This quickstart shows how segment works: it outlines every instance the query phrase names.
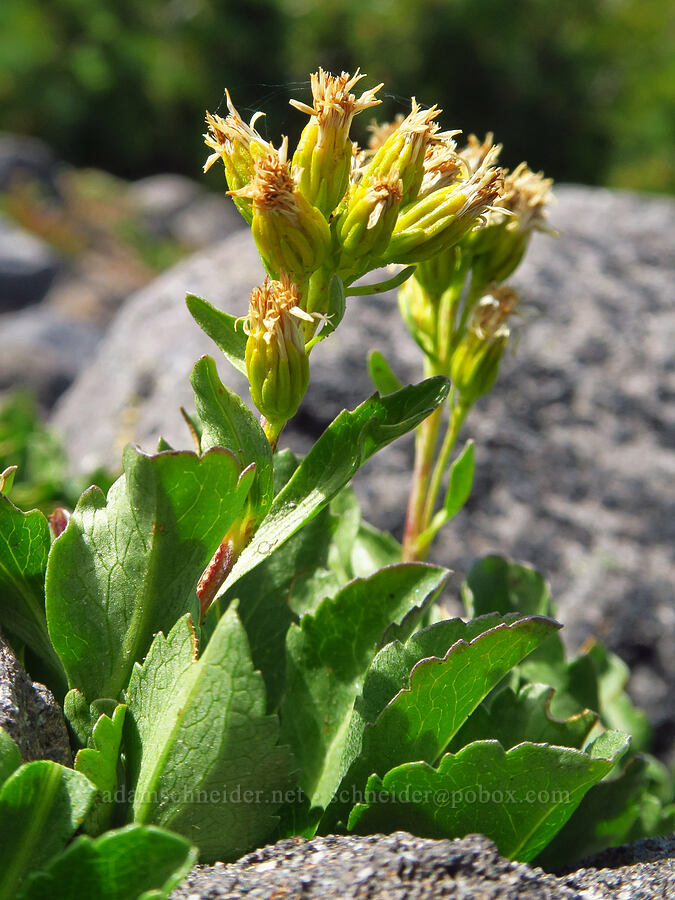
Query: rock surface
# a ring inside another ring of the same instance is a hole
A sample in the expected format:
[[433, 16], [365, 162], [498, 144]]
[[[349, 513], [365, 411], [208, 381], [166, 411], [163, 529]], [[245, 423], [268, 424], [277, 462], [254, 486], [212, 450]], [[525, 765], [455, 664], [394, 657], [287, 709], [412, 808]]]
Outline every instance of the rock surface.
[[0, 362], [0, 390], [25, 386], [36, 394], [43, 408], [49, 409], [89, 359], [112, 318], [127, 297], [152, 280], [156, 274], [186, 256], [245, 225], [226, 195], [211, 193], [197, 183], [177, 175], [156, 175], [131, 184], [97, 170], [77, 170], [60, 162], [46, 145], [32, 139], [0, 133], [0, 205], [7, 215], [0, 215], [0, 332], [3, 338], [3, 353]]
[[477, 834], [455, 841], [431, 841], [398, 832], [388, 836], [328, 836], [306, 841], [300, 838], [283, 841], [250, 854], [233, 864], [197, 867], [171, 896], [171, 900], [266, 900], [273, 897], [288, 900], [437, 900], [441, 898], [471, 898], [475, 900], [600, 900], [604, 898], [624, 898], [632, 900], [650, 900], [672, 896], [675, 889], [675, 839], [660, 840], [660, 851], [645, 849], [645, 860], [616, 869], [586, 869], [558, 878], [526, 865], [504, 860], [489, 840]]
[[58, 257], [46, 243], [13, 224], [5, 216], [0, 216], [0, 312], [5, 312], [40, 302], [48, 291], [62, 264]]
[[72, 766], [72, 758], [67, 730], [61, 709], [51, 693], [44, 685], [32, 682], [15, 656], [9, 644], [0, 631], [0, 725], [18, 745], [23, 762], [44, 759], [49, 759], [67, 766]]
[[[471, 415], [465, 433], [477, 440], [477, 472], [473, 495], [434, 549], [433, 559], [456, 570], [455, 587], [475, 557], [495, 551], [535, 564], [550, 578], [570, 646], [594, 634], [623, 656], [634, 670], [633, 695], [646, 707], [657, 727], [657, 750], [667, 751], [675, 728], [675, 612], [671, 579], [675, 461], [668, 449], [675, 425], [675, 323], [672, 310], [673, 247], [669, 238], [675, 228], [675, 203], [667, 199], [570, 186], [559, 188], [552, 218], [561, 235], [557, 241], [536, 236], [527, 259], [513, 280], [522, 292], [527, 310], [516, 355], [507, 355], [497, 387]], [[250, 289], [263, 275], [249, 234], [245, 231], [175, 267], [129, 300], [91, 364], [61, 401], [52, 421], [64, 433], [74, 466], [84, 471], [102, 462], [117, 466], [123, 444], [133, 439], [152, 449], [161, 433], [175, 447], [191, 447], [177, 407], [193, 405], [187, 380], [192, 364], [203, 352], [217, 356], [222, 379], [247, 397], [247, 385], [191, 321], [182, 299], [187, 289], [236, 314], [244, 314]], [[420, 379], [419, 351], [400, 321], [393, 295], [350, 299], [348, 312], [337, 333], [314, 351], [309, 393], [282, 441], [301, 453], [343, 407], [353, 408], [372, 391], [365, 366], [369, 348], [382, 349], [404, 381]], [[413, 446], [405, 438], [383, 452], [358, 475], [355, 483], [368, 519], [401, 535]]]

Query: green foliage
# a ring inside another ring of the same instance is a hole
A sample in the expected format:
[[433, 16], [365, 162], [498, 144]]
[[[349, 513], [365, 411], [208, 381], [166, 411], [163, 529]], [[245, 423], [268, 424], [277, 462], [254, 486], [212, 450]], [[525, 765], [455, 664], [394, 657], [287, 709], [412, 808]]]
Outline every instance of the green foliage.
[[0, 623], [10, 636], [17, 638], [37, 656], [55, 691], [62, 696], [65, 688], [65, 675], [61, 664], [49, 639], [45, 614], [44, 581], [50, 542], [49, 526], [45, 517], [38, 509], [23, 513], [4, 494], [0, 494]]
[[85, 831], [94, 836], [100, 834], [110, 827], [115, 809], [115, 796], [118, 785], [118, 767], [126, 709], [121, 703], [115, 708], [112, 718], [102, 714], [93, 729], [91, 737], [91, 747], [85, 747], [79, 750], [75, 759], [74, 768], [86, 776], [98, 791], [95, 802], [84, 824]]
[[279, 725], [276, 716], [265, 714], [264, 682], [251, 663], [246, 636], [233, 607], [223, 615], [202, 656], [196, 661], [196, 636], [187, 616], [180, 619], [166, 638], [158, 634], [142, 667], [135, 667], [127, 692], [128, 712], [126, 740], [129, 783], [135, 795], [129, 813], [137, 823], [163, 825], [199, 844], [202, 860], [233, 859], [264, 840], [275, 824], [274, 813], [281, 801], [274, 801], [274, 792], [286, 789], [292, 761], [286, 748], [278, 744]]
[[[526, 862], [532, 860], [567, 820], [591, 786], [598, 783], [611, 769], [614, 762], [627, 748], [627, 737], [616, 732], [605, 732], [584, 752], [542, 744], [522, 743], [506, 753], [497, 741], [484, 741], [470, 744], [457, 754], [446, 754], [436, 769], [421, 761], [395, 768], [382, 778], [375, 775], [368, 780], [366, 796], [373, 795], [375, 800], [355, 806], [350, 816], [349, 829], [362, 833], [407, 829], [426, 837], [457, 837], [474, 832], [484, 833], [495, 841], [504, 855]], [[551, 771], [559, 772], [552, 790]]]
[[434, 377], [384, 397], [375, 394], [352, 412], [343, 411], [322, 434], [284, 487], [275, 498], [253, 541], [240, 556], [225, 584], [226, 589], [256, 566], [272, 548], [279, 546], [318, 513], [348, 483], [359, 468], [376, 452], [415, 427], [429, 415], [447, 397], [448, 383], [444, 377]]
[[61, 854], [52, 860], [42, 871], [29, 876], [17, 900], [42, 900], [45, 896], [57, 900], [87, 900], [94, 897], [105, 900], [162, 900], [174, 889], [196, 860], [196, 850], [180, 837], [157, 828], [132, 825], [125, 828], [108, 832], [95, 840], [82, 835]]
[[11, 774], [0, 788], [0, 822], [3, 838], [0, 848], [0, 900], [14, 900], [18, 886], [27, 874], [38, 869], [52, 857], [61, 851], [83, 821], [94, 799], [95, 789], [85, 776], [51, 761], [43, 760], [24, 764]]
[[70, 687], [79, 689], [90, 702], [101, 697], [117, 698], [127, 683], [134, 662], [143, 658], [156, 631], [169, 630], [181, 614], [190, 611], [198, 621], [196, 583], [223, 537], [241, 511], [255, 472], [251, 467], [241, 473], [234, 456], [223, 448], [212, 448], [200, 458], [193, 453], [168, 451], [150, 457], [129, 446], [124, 453], [124, 475], [113, 485], [106, 498], [97, 487], [84, 492], [65, 531], [54, 544], [47, 572], [47, 614], [50, 636], [67, 673]]
[[[10, 734], [0, 729], [0, 897], [163, 898], [194, 861], [231, 860], [275, 837], [340, 830], [367, 832], [406, 828], [431, 837], [458, 837], [481, 830], [510, 858], [561, 866], [584, 851], [667, 830], [675, 818], [671, 777], [647, 754], [650, 726], [626, 695], [627, 668], [598, 643], [569, 659], [561, 640], [548, 585], [536, 570], [494, 555], [478, 561], [460, 589], [469, 620], [446, 619], [433, 607], [450, 571], [421, 562], [438, 530], [467, 503], [476, 470], [472, 440], [451, 460], [462, 425], [476, 397], [494, 382], [517, 298], [509, 288], [480, 281], [487, 271], [513, 271], [534, 227], [544, 227], [549, 182], [523, 168], [506, 194], [491, 151], [471, 145], [467, 153], [488, 153], [474, 176], [431, 126], [434, 110], [414, 110], [411, 122], [395, 129], [345, 195], [353, 153], [350, 111], [325, 127], [339, 152], [325, 155], [312, 118], [295, 154], [308, 168], [296, 187], [281, 152], [253, 161], [263, 143], [232, 114], [228, 125], [211, 118], [209, 144], [222, 156], [229, 182], [245, 185], [238, 199], [262, 252], [279, 277], [253, 292], [243, 335], [235, 318], [190, 295], [188, 309], [237, 370], [248, 372], [254, 402], [265, 411], [259, 423], [244, 402], [221, 382], [213, 359], [203, 356], [191, 371], [197, 414], [182, 411], [198, 452], [173, 451], [163, 439], [155, 455], [127, 446], [121, 475], [106, 492], [92, 486], [81, 495], [72, 515], [20, 509], [16, 459], [27, 466], [32, 438], [43, 433], [20, 402], [0, 416], [0, 449], [11, 457], [0, 468], [0, 623], [31, 674], [42, 674], [62, 702], [76, 756], [73, 769], [45, 760], [24, 763]], [[352, 411], [341, 411], [302, 460], [276, 447], [287, 416], [274, 417], [253, 376], [277, 396], [293, 393], [291, 357], [301, 358], [308, 378], [310, 352], [341, 321], [348, 294], [381, 290], [350, 285], [401, 238], [421, 264], [395, 276], [413, 335], [427, 334], [424, 382], [403, 387], [380, 353], [368, 362], [378, 392]], [[350, 480], [378, 451], [412, 430], [416, 431], [413, 487], [402, 545], [363, 520]], [[317, 85], [313, 88], [365, 109], [374, 104], [372, 91], [345, 99], [340, 79]], [[59, 467], [53, 483], [35, 474], [31, 490], [44, 501], [66, 494]], [[454, 371], [457, 347], [471, 373], [488, 360], [479, 391]], [[516, 219], [507, 225], [492, 201], [516, 204]], [[404, 196], [414, 208], [397, 234], [399, 208]], [[282, 205], [259, 198], [268, 189], [284, 198]], [[449, 410], [446, 434], [439, 440], [446, 400]], [[513, 11], [514, 22], [531, 3], [525, 0]], [[441, 18], [467, 12], [461, 2]]]

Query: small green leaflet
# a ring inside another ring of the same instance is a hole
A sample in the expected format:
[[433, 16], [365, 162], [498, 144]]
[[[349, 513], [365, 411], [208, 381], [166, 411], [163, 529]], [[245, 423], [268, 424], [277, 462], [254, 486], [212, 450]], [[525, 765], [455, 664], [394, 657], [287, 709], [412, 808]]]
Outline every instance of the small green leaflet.
[[402, 388], [402, 383], [393, 372], [387, 360], [380, 351], [374, 350], [369, 354], [367, 363], [369, 373], [372, 381], [377, 391], [383, 396], [388, 394], [393, 393]]
[[115, 796], [118, 784], [117, 771], [126, 707], [120, 703], [116, 708], [111, 718], [105, 715], [100, 717], [93, 729], [92, 746], [78, 750], [73, 768], [89, 778], [98, 791], [94, 806], [87, 817], [84, 827], [85, 831], [92, 835], [100, 834], [110, 827], [115, 807]]
[[237, 318], [215, 307], [204, 299], [187, 293], [186, 302], [189, 311], [197, 323], [202, 329], [218, 346], [235, 369], [246, 376], [245, 352], [247, 339], [242, 327], [237, 327]]
[[249, 499], [258, 517], [263, 518], [273, 499], [273, 476], [272, 451], [264, 432], [253, 414], [242, 400], [220, 381], [214, 359], [205, 355], [195, 364], [190, 379], [195, 395], [197, 413], [202, 424], [201, 445], [202, 453], [213, 447], [224, 447], [234, 454], [242, 470], [252, 463], [256, 464], [256, 475]]
[[265, 693], [262, 677], [252, 666], [246, 635], [233, 606], [221, 618], [201, 658], [197, 661], [195, 635], [187, 615], [179, 620], [167, 637], [158, 633], [142, 666], [135, 665], [127, 693], [128, 711], [124, 729], [129, 783], [134, 793], [131, 814], [135, 823], [161, 825], [181, 834], [199, 846], [201, 861], [230, 860], [261, 844], [274, 828], [282, 793], [289, 785], [289, 774], [293, 767], [288, 750], [278, 744], [279, 728], [277, 717], [265, 713]]
[[554, 612], [548, 584], [540, 573], [532, 567], [519, 564], [501, 556], [491, 555], [478, 560], [471, 569], [462, 587], [462, 597], [468, 616], [472, 617], [493, 612], [504, 614], [518, 612], [524, 615], [552, 615]]

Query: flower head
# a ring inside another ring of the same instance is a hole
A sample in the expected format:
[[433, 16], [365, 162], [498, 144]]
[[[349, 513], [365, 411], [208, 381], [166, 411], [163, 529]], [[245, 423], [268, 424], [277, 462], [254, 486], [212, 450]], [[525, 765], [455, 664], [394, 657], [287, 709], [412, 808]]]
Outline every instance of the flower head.
[[[208, 171], [218, 159], [222, 159], [225, 169], [228, 186], [231, 191], [237, 190], [249, 183], [253, 173], [254, 161], [256, 157], [269, 152], [271, 145], [264, 141], [254, 128], [256, 120], [264, 114], [260, 112], [256, 112], [247, 126], [234, 106], [228, 91], [226, 90], [227, 105], [229, 113], [226, 118], [207, 112], [206, 119], [208, 130], [204, 137], [205, 144], [213, 151], [204, 164], [204, 172]], [[251, 218], [250, 201], [235, 200], [238, 209], [250, 224]]]
[[314, 317], [301, 309], [298, 289], [285, 272], [279, 281], [265, 280], [263, 285], [254, 289], [250, 297], [248, 315], [243, 319], [245, 332], [248, 336], [246, 348], [246, 365], [252, 399], [259, 411], [271, 422], [283, 423], [294, 415], [306, 391], [309, 378], [309, 365], [301, 325], [302, 321], [314, 322]]
[[403, 195], [403, 186], [397, 168], [393, 168], [387, 177], [377, 181], [365, 180], [352, 190], [343, 213], [338, 219], [335, 231], [342, 253], [339, 271], [341, 276], [351, 281], [363, 274], [370, 266], [371, 259], [377, 266], [377, 259], [389, 243], [397, 218]]
[[533, 173], [524, 162], [512, 172], [505, 171], [503, 193], [498, 206], [486, 212], [484, 227], [473, 232], [465, 240], [466, 248], [473, 256], [474, 275], [486, 286], [492, 282], [501, 283], [513, 273], [520, 263], [526, 251], [532, 233], [537, 230], [556, 234], [547, 224], [548, 206], [552, 199], [552, 179], [545, 178], [541, 172]]
[[492, 388], [497, 378], [503, 353], [510, 336], [509, 318], [515, 313], [519, 300], [518, 293], [507, 287], [493, 285], [489, 293], [480, 299], [475, 307], [469, 327], [452, 354], [450, 375], [463, 403], [469, 406]]
[[406, 264], [418, 262], [428, 259], [457, 243], [464, 235], [481, 222], [488, 211], [495, 209], [503, 190], [503, 175], [501, 169], [493, 167], [497, 153], [489, 152], [479, 169], [468, 178], [460, 179], [445, 187], [440, 188], [404, 208], [400, 214], [389, 245], [384, 256], [384, 261]]
[[290, 272], [298, 281], [302, 281], [322, 264], [330, 243], [330, 232], [324, 216], [299, 192], [287, 158], [289, 140], [285, 137], [279, 150], [269, 147], [267, 153], [255, 158], [252, 179], [244, 187], [230, 192], [235, 198], [251, 200], [253, 206], [252, 223], [252, 232], [265, 266], [270, 274], [277, 275], [282, 271]]
[[475, 173], [482, 166], [487, 155], [492, 151], [494, 160], [496, 160], [500, 153], [502, 148], [501, 144], [494, 146], [494, 133], [488, 132], [482, 142], [474, 134], [470, 134], [467, 139], [467, 143], [459, 152], [459, 154], [466, 164], [470, 174]]
[[457, 143], [448, 135], [444, 139], [433, 141], [427, 149], [423, 164], [424, 173], [417, 199], [422, 199], [435, 191], [453, 184], [462, 177], [466, 177], [472, 173], [466, 163], [457, 152]]
[[411, 112], [391, 132], [376, 150], [363, 174], [362, 181], [377, 182], [389, 178], [393, 168], [397, 169], [403, 185], [403, 204], [416, 198], [421, 185], [424, 173], [424, 159], [432, 139], [444, 140], [456, 132], [439, 134], [439, 126], [434, 121], [442, 112], [436, 105], [427, 109], [422, 108], [413, 97]]
[[367, 90], [358, 98], [351, 91], [364, 76], [358, 71], [352, 76], [345, 72], [336, 77], [320, 69], [311, 76], [313, 106], [292, 99], [290, 104], [311, 117], [303, 131], [293, 158], [293, 170], [296, 175], [300, 192], [328, 218], [342, 198], [348, 185], [353, 149], [353, 144], [349, 136], [352, 120], [356, 114], [381, 102], [374, 95], [383, 85]]

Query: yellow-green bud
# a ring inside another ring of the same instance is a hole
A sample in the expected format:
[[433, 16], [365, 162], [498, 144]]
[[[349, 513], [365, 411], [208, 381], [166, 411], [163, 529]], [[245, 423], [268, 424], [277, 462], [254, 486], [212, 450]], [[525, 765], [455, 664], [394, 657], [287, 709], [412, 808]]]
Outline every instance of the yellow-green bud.
[[501, 283], [513, 273], [520, 263], [527, 249], [531, 235], [536, 230], [554, 233], [547, 223], [547, 209], [552, 197], [551, 191], [552, 179], [544, 178], [543, 173], [533, 173], [524, 162], [512, 172], [505, 172], [503, 194], [499, 201], [499, 209], [488, 212], [485, 217], [485, 226], [468, 234], [463, 244], [472, 255], [475, 275], [484, 286], [494, 282]]
[[375, 151], [362, 176], [361, 184], [374, 184], [388, 181], [395, 170], [401, 180], [403, 192], [402, 201], [404, 205], [416, 198], [424, 177], [424, 161], [427, 150], [432, 140], [443, 140], [451, 134], [435, 135], [439, 128], [433, 121], [442, 111], [435, 106], [425, 110], [421, 108], [413, 97], [411, 113], [392, 131]]
[[345, 208], [336, 223], [335, 233], [341, 252], [341, 256], [338, 271], [346, 281], [353, 280], [378, 264], [377, 260], [389, 243], [398, 216], [403, 194], [403, 186], [395, 167], [387, 179], [380, 182], [365, 181], [354, 187], [348, 197]]
[[460, 394], [461, 402], [466, 406], [470, 406], [492, 388], [497, 378], [503, 353], [510, 336], [508, 318], [513, 314], [519, 298], [516, 292], [508, 288], [495, 286], [490, 294], [485, 296], [478, 302], [469, 327], [452, 354], [450, 373], [453, 384]]
[[267, 280], [262, 286], [254, 289], [250, 297], [249, 312], [244, 321], [244, 329], [248, 337], [245, 356], [251, 396], [256, 407], [270, 423], [282, 425], [295, 414], [306, 391], [309, 379], [309, 363], [300, 321], [313, 321], [313, 317], [299, 308], [300, 299], [295, 286], [285, 274], [280, 282]]
[[353, 77], [344, 72], [339, 76], [333, 76], [319, 68], [318, 72], [311, 75], [313, 106], [292, 99], [290, 104], [311, 117], [304, 129], [293, 157], [293, 170], [298, 180], [298, 189], [309, 202], [315, 206], [328, 218], [339, 203], [347, 190], [354, 146], [349, 134], [353, 117], [360, 112], [381, 102], [374, 95], [383, 85], [365, 91], [358, 100], [351, 90], [364, 76], [357, 71]]
[[[270, 147], [254, 129], [255, 121], [264, 113], [258, 112], [253, 116], [249, 125], [244, 122], [232, 103], [229, 93], [226, 89], [227, 105], [230, 114], [224, 119], [218, 115], [206, 114], [206, 121], [210, 129], [204, 136], [205, 143], [213, 152], [208, 158], [204, 166], [205, 173], [219, 159], [223, 160], [228, 188], [233, 192], [247, 185], [252, 178], [255, 157], [269, 153]], [[250, 226], [252, 218], [252, 205], [250, 200], [235, 198], [235, 205]]]
[[404, 208], [399, 215], [391, 240], [383, 256], [383, 263], [391, 262], [409, 264], [427, 260], [457, 243], [481, 218], [501, 196], [503, 177], [500, 170], [490, 165], [491, 160], [489, 155], [480, 169], [470, 177], [434, 191]]
[[239, 190], [229, 192], [235, 197], [251, 199], [253, 206], [252, 233], [265, 267], [270, 275], [277, 278], [282, 271], [289, 273], [295, 281], [302, 282], [321, 266], [329, 250], [331, 240], [329, 226], [323, 215], [299, 192], [292, 176], [287, 158], [288, 141], [285, 137], [279, 152], [272, 148], [263, 156], [255, 157], [252, 180]]

